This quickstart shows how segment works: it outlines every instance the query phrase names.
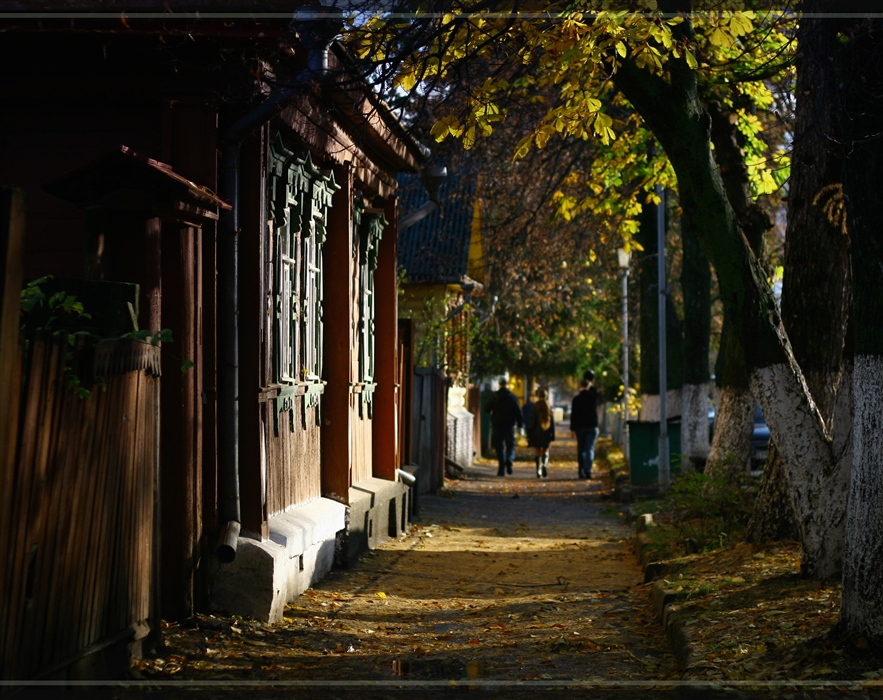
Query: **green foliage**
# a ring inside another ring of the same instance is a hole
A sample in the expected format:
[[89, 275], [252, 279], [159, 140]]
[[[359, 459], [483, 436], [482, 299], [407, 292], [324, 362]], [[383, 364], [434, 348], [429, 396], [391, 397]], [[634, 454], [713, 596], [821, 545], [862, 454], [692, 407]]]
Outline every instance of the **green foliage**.
[[447, 318], [451, 305], [452, 296], [449, 292], [442, 294], [429, 293], [423, 299], [418, 308], [414, 308], [415, 303], [413, 295], [410, 295], [399, 287], [406, 299], [406, 305], [401, 308], [402, 317], [411, 318], [416, 322], [414, 360], [416, 366], [432, 366], [437, 362], [440, 369], [446, 370], [443, 350], [444, 346], [444, 337], [448, 322]]
[[[79, 352], [88, 347], [94, 346], [99, 340], [113, 340], [114, 338], [101, 339], [95, 332], [92, 314], [88, 313], [77, 297], [60, 288], [52, 276], [44, 276], [27, 283], [20, 293], [20, 337], [27, 359], [32, 339], [39, 335], [64, 343], [66, 348], [64, 378], [65, 384], [78, 398], [88, 399], [92, 392], [86, 387], [87, 383], [104, 390], [105, 384], [103, 377], [82, 377], [77, 368]], [[169, 328], [158, 331], [136, 330], [123, 334], [116, 338], [148, 343], [155, 346], [161, 342], [172, 343], [172, 332]], [[193, 365], [193, 361], [185, 361], [182, 366], [182, 374]]]
[[427, 136], [438, 141], [458, 139], [467, 150], [500, 131], [500, 123], [509, 128], [520, 115], [530, 110], [530, 123], [522, 125], [509, 153], [516, 161], [553, 143], [593, 143], [594, 156], [574, 165], [572, 180], [554, 194], [559, 215], [568, 220], [586, 212], [612, 222], [611, 232], [629, 245], [643, 200], [656, 184], [674, 187], [674, 175], [661, 154], [652, 150], [653, 136], [614, 84], [625, 63], [669, 81], [674, 72], [694, 72], [703, 98], [718, 101], [737, 123], [754, 196], [771, 193], [783, 185], [788, 173], [787, 130], [774, 114], [781, 82], [791, 75], [797, 14], [785, 11], [755, 12], [741, 3], [710, 10], [702, 7], [676, 15], [662, 13], [655, 0], [636, 0], [626, 9], [610, 9], [608, 2], [549, 2], [542, 13], [504, 12], [483, 2], [455, 1], [446, 13], [385, 14], [381, 4], [370, 21], [358, 16], [343, 35], [381, 90], [431, 103], [434, 122]]
[[[135, 340], [141, 342], [145, 342], [155, 346], [162, 342], [172, 343], [173, 338], [171, 329], [163, 329], [154, 333], [145, 329], [133, 331], [124, 334], [119, 337], [125, 339]], [[191, 367], [194, 363], [190, 362]]]
[[78, 337], [93, 337], [89, 323], [92, 317], [75, 297], [61, 290], [53, 291], [52, 276], [45, 276], [27, 283], [21, 292], [20, 305], [21, 318], [20, 325], [20, 333], [23, 340], [33, 333], [45, 334], [57, 339], [65, 339], [70, 346], [74, 347]]
[[751, 516], [754, 498], [754, 492], [743, 484], [735, 484], [725, 479], [695, 472], [680, 475], [674, 482], [666, 502], [667, 509], [671, 512], [679, 534], [679, 540], [687, 550], [704, 551], [720, 548], [739, 539]]
[[27, 358], [31, 338], [37, 334], [47, 336], [66, 345], [64, 379], [65, 385], [79, 398], [84, 399], [91, 397], [91, 392], [85, 386], [75, 370], [75, 349], [79, 346], [95, 340], [90, 323], [92, 317], [74, 295], [70, 295], [63, 290], [54, 290], [53, 277], [45, 276], [27, 283], [20, 294], [20, 337], [25, 349], [25, 357]]

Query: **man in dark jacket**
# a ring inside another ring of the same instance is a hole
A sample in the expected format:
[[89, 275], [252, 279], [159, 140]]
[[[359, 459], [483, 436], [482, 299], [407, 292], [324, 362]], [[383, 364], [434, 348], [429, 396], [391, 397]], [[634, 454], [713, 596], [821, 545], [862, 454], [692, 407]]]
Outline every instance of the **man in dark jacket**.
[[577, 438], [578, 474], [579, 478], [592, 478], [595, 442], [599, 433], [597, 410], [597, 391], [593, 385], [594, 374], [592, 370], [586, 370], [581, 383], [581, 392], [572, 400], [571, 423], [571, 434]]
[[507, 473], [512, 475], [515, 456], [515, 426], [522, 427], [524, 423], [522, 412], [515, 394], [508, 389], [508, 378], [504, 377], [500, 379], [500, 388], [487, 401], [484, 409], [492, 415], [492, 443], [496, 451], [499, 463], [498, 476], [503, 476]]

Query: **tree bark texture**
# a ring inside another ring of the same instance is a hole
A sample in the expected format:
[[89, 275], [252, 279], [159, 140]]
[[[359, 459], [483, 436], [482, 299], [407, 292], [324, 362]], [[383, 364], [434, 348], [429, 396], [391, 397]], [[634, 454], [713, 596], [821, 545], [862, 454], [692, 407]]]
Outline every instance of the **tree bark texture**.
[[[741, 484], [748, 462], [753, 424], [755, 400], [748, 390], [746, 363], [736, 325], [730, 321], [726, 308], [716, 371], [717, 381], [726, 400], [720, 402], [720, 409], [717, 413], [715, 439], [721, 442], [712, 448], [709, 461], [708, 473], [728, 480], [735, 485]], [[731, 114], [713, 94], [706, 99], [710, 121], [710, 138], [715, 147], [714, 155], [726, 194], [746, 241], [758, 260], [765, 261], [764, 234], [772, 225], [761, 206], [751, 199], [749, 174], [741, 147], [741, 135]], [[743, 445], [737, 442], [744, 439]]]
[[792, 507], [784, 465], [778, 453], [774, 442], [769, 447], [760, 486], [745, 537], [747, 542], [760, 543], [779, 541], [788, 539], [799, 540], [800, 534], [796, 516]]
[[[883, 323], [883, 231], [880, 224], [879, 175], [883, 166], [883, 21], [879, 18], [853, 16], [839, 33], [840, 47], [835, 65], [839, 97], [836, 123], [838, 136], [846, 151], [843, 174], [843, 189], [852, 248], [854, 339], [854, 410], [852, 466], [847, 517], [840, 627], [850, 634], [871, 635], [883, 642]], [[867, 3], [847, 3], [847, 9], [862, 12], [868, 10]]]
[[732, 385], [723, 386], [718, 395], [718, 403], [715, 420], [714, 437], [708, 457], [705, 473], [711, 478], [721, 478], [732, 484], [740, 484], [744, 475], [749, 455], [750, 443], [753, 426], [754, 399], [747, 387], [739, 388]]
[[[717, 273], [724, 307], [742, 342], [752, 393], [763, 408], [772, 436], [782, 454], [800, 517], [805, 570], [815, 577], [826, 578], [836, 573], [830, 559], [837, 547], [827, 547], [828, 521], [816, 515], [819, 502], [839, 486], [828, 484], [826, 477], [835, 465], [830, 439], [789, 346], [767, 278], [740, 229], [712, 155], [710, 140], [710, 119], [698, 97], [695, 73], [680, 59], [671, 60], [670, 82], [642, 70], [626, 58], [613, 78], [617, 86], [636, 108], [664, 148], [677, 175], [680, 200], [686, 217], [699, 234], [701, 243]], [[682, 10], [684, 3], [660, 3], [663, 10]], [[692, 33], [688, 20], [677, 26], [679, 32]]]
[[[837, 48], [836, 25], [829, 20], [816, 17], [830, 3], [806, 0], [802, 7], [807, 16], [800, 24], [798, 39], [795, 126], [789, 189], [788, 223], [784, 256], [784, 277], [781, 303], [783, 323], [814, 400], [829, 428], [833, 427], [835, 398], [840, 379], [845, 334], [849, 312], [850, 284], [848, 239], [844, 232], [840, 182], [842, 167], [842, 153], [834, 146], [831, 104], [836, 100], [834, 76], [827, 69]], [[770, 451], [749, 533], [751, 541], [761, 541], [778, 533], [791, 538], [793, 509], [778, 497], [789, 491], [769, 480], [787, 478], [776, 451]], [[841, 507], [845, 505], [839, 499], [822, 507]], [[846, 535], [832, 532], [832, 536], [841, 539]], [[841, 468], [850, 468], [844, 461]]]
[[[658, 398], [659, 392], [659, 325], [658, 302], [659, 286], [658, 281], [657, 206], [645, 204], [639, 218], [639, 230], [636, 238], [643, 248], [638, 257], [638, 284], [640, 292], [639, 323], [640, 358], [640, 389], [642, 396], [641, 420], [659, 420]], [[669, 415], [680, 415], [679, 391], [683, 383], [683, 327], [670, 296], [666, 294], [666, 321], [667, 377]], [[676, 395], [676, 401], [670, 401], [672, 393]]]
[[684, 382], [682, 397], [681, 452], [696, 466], [704, 465], [710, 449], [708, 428], [709, 388], [710, 373], [709, 362], [711, 327], [711, 268], [707, 256], [701, 246], [698, 233], [683, 221], [681, 227], [682, 251], [682, 270], [680, 282], [684, 301]]
[[801, 21], [798, 36], [796, 106], [791, 171], [789, 182], [787, 235], [785, 240], [782, 300], [782, 318], [796, 358], [802, 369], [811, 393], [826, 423], [830, 424], [832, 407], [839, 377], [850, 299], [849, 246], [844, 226], [841, 183], [843, 158], [839, 148], [834, 146], [831, 105], [836, 101], [836, 78], [828, 68], [837, 50], [837, 21], [813, 16], [833, 5], [829, 1], [805, 0], [803, 10], [809, 16]]

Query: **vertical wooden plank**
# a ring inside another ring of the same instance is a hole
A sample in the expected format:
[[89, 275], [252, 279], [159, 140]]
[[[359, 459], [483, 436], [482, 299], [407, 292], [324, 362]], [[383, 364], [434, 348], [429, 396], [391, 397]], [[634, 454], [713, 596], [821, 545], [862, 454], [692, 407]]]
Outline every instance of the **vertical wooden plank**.
[[47, 531], [47, 536], [53, 543], [52, 563], [45, 575], [48, 589], [40, 594], [40, 604], [45, 608], [45, 622], [41, 636], [40, 653], [41, 657], [40, 668], [50, 666], [54, 657], [60, 653], [55, 638], [60, 624], [59, 613], [69, 594], [65, 572], [69, 560], [68, 543], [66, 535], [72, 525], [70, 517], [71, 510], [69, 499], [71, 495], [75, 462], [80, 451], [82, 432], [80, 426], [82, 421], [81, 400], [74, 397], [71, 392], [65, 392], [61, 424], [55, 427], [62, 437], [59, 441], [63, 449], [54, 450], [55, 475], [52, 481], [48, 507], [56, 516]]
[[447, 400], [447, 386], [444, 375], [439, 371], [435, 371], [432, 376], [435, 384], [435, 391], [434, 396], [435, 400], [434, 413], [435, 423], [433, 432], [435, 444], [434, 465], [434, 480], [435, 488], [441, 488], [444, 484], [445, 463]]
[[140, 372], [129, 372], [127, 378], [132, 399], [133, 418], [126, 463], [122, 465], [125, 481], [123, 491], [125, 500], [122, 505], [121, 520], [121, 529], [122, 533], [119, 559], [115, 566], [120, 572], [120, 603], [110, 633], [114, 633], [127, 628], [135, 621], [136, 592], [137, 588], [135, 577], [137, 570], [139, 498], [138, 489], [138, 474], [143, 465], [142, 442], [143, 405], [140, 393]]
[[107, 424], [109, 417], [107, 408], [108, 400], [107, 392], [112, 391], [112, 384], [108, 384], [104, 391], [94, 394], [89, 404], [89, 432], [84, 451], [76, 465], [78, 474], [77, 487], [77, 497], [74, 501], [73, 517], [76, 524], [71, 534], [68, 552], [72, 592], [67, 597], [65, 613], [67, 617], [64, 633], [65, 644], [60, 646], [70, 654], [81, 648], [83, 631], [88, 621], [88, 611], [87, 604], [89, 577], [95, 566], [91, 549], [97, 538], [94, 534], [98, 524], [93, 522], [93, 509], [102, 485], [100, 481], [102, 446], [106, 444]]
[[377, 386], [374, 396], [373, 429], [373, 476], [395, 481], [398, 464], [397, 423], [397, 398], [396, 391], [398, 360], [397, 356], [398, 348], [398, 270], [396, 218], [397, 210], [395, 198], [391, 197], [386, 201], [385, 218], [389, 223], [380, 240], [378, 262], [374, 282], [374, 295], [376, 315], [374, 340], [375, 346], [375, 369]]
[[[214, 530], [217, 526], [216, 496], [215, 375], [215, 274], [215, 224], [207, 224], [204, 232], [197, 228], [191, 230], [185, 245], [184, 286], [188, 309], [185, 313], [185, 325], [175, 337], [176, 345], [179, 338], [190, 347], [173, 352], [195, 364], [182, 379], [182, 399], [187, 423], [182, 448], [186, 451], [188, 464], [186, 522], [178, 530], [178, 536], [186, 550], [183, 564], [179, 562], [170, 570], [164, 565], [160, 573], [163, 578], [162, 599], [176, 609], [177, 617], [201, 602], [196, 564], [200, 558], [199, 550], [205, 530]], [[188, 179], [217, 192], [218, 158], [218, 116], [215, 107], [171, 101], [166, 107], [163, 159]], [[190, 570], [184, 578], [185, 596], [175, 592], [177, 578], [173, 572], [182, 566]], [[163, 560], [169, 544], [177, 550], [180, 545], [169, 541], [170, 535], [161, 518]], [[165, 405], [166, 392], [162, 391], [161, 398]], [[164, 378], [172, 370], [164, 369]], [[168, 292], [164, 288], [163, 294], [168, 300]], [[161, 477], [161, 488], [167, 482]]]
[[265, 208], [266, 154], [263, 146], [264, 132], [247, 140], [242, 145], [242, 170], [240, 192], [239, 277], [239, 446], [240, 502], [243, 529], [269, 537], [261, 474], [261, 437], [258, 393], [261, 387], [261, 323], [266, 305], [261, 294], [261, 253], [266, 227], [264, 214]]
[[34, 433], [29, 438], [36, 444], [30, 468], [32, 477], [26, 498], [27, 505], [23, 520], [19, 521], [25, 531], [25, 567], [20, 570], [25, 588], [23, 592], [23, 612], [21, 634], [19, 638], [19, 649], [26, 662], [26, 671], [31, 674], [37, 668], [39, 653], [38, 629], [40, 613], [39, 607], [40, 577], [49, 544], [44, 539], [47, 484], [47, 477], [53, 434], [55, 412], [58, 396], [57, 386], [63, 371], [64, 354], [58, 343], [52, 343], [48, 349], [48, 362], [44, 369], [44, 384], [46, 390], [42, 398]]
[[[195, 565], [202, 528], [202, 496], [199, 440], [202, 389], [198, 381], [198, 350], [201, 344], [199, 322], [201, 310], [197, 230], [176, 223], [163, 226], [162, 256], [164, 276], [162, 293], [164, 325], [173, 330], [174, 343], [162, 351], [163, 376], [161, 437], [162, 541], [162, 588], [163, 614], [170, 619], [179, 619], [190, 615], [195, 603]], [[182, 373], [183, 362], [190, 362], [194, 365]]]
[[[15, 477], [21, 381], [21, 347], [19, 342], [20, 298], [22, 283], [22, 270], [25, 216], [25, 197], [22, 191], [9, 188], [0, 188], [0, 274], [3, 280], [0, 290], [0, 377], [0, 547], [5, 554], [9, 552], [14, 481]], [[9, 576], [11, 572], [8, 568], [0, 576], [0, 611], [5, 612], [5, 607], [10, 604]], [[0, 663], [5, 659], [5, 634], [0, 632]]]
[[76, 649], [83, 648], [93, 643], [101, 617], [101, 604], [107, 595], [108, 561], [114, 544], [112, 532], [107, 531], [107, 510], [112, 505], [114, 477], [113, 462], [119, 446], [119, 425], [122, 421], [121, 398], [121, 388], [118, 376], [106, 377], [107, 390], [101, 397], [99, 409], [103, 429], [95, 445], [96, 450], [93, 456], [96, 466], [93, 493], [89, 493], [87, 514], [88, 530], [80, 555], [84, 562], [84, 582], [80, 601], [82, 618], [76, 620], [77, 630]]
[[216, 306], [217, 292], [216, 247], [217, 226], [213, 223], [205, 225], [202, 232], [201, 267], [202, 307], [200, 347], [202, 351], [201, 387], [203, 404], [201, 414], [201, 437], [199, 441], [202, 452], [202, 501], [203, 505], [202, 516], [204, 531], [215, 532], [219, 526], [217, 514], [217, 421], [216, 413], [217, 395], [217, 367]]
[[64, 588], [64, 595], [57, 596], [52, 614], [56, 627], [52, 638], [48, 640], [59, 656], [66, 657], [76, 651], [74, 641], [77, 629], [75, 615], [81, 613], [81, 575], [87, 565], [77, 545], [84, 536], [84, 501], [87, 494], [95, 489], [91, 471], [91, 457], [97, 425], [96, 417], [99, 398], [94, 394], [89, 401], [78, 403], [74, 418], [77, 422], [79, 437], [79, 449], [75, 452], [70, 452], [65, 465], [71, 474], [66, 498], [68, 521], [64, 536], [59, 538], [64, 552], [58, 577]]
[[[9, 521], [9, 535], [0, 554], [5, 562], [0, 574], [5, 580], [6, 598], [0, 601], [4, 608], [6, 624], [0, 631], [3, 655], [0, 670], [6, 678], [21, 678], [21, 652], [19, 636], [24, 605], [24, 589], [26, 577], [27, 511], [25, 504], [29, 501], [29, 493], [34, 474], [33, 463], [35, 439], [22, 440], [11, 490]], [[32, 340], [22, 412], [21, 435], [33, 436], [36, 430], [37, 418], [43, 386], [47, 347], [43, 341]]]
[[352, 418], [350, 404], [350, 387], [353, 380], [352, 370], [354, 313], [351, 292], [355, 272], [353, 268], [351, 232], [353, 187], [352, 174], [348, 167], [335, 169], [335, 180], [341, 187], [333, 196], [330, 212], [328, 237], [324, 247], [325, 290], [324, 333], [324, 370], [327, 383], [322, 400], [321, 485], [322, 495], [347, 504], [351, 482], [352, 448]]
[[414, 337], [414, 322], [409, 319], [399, 319], [398, 324], [399, 356], [401, 367], [399, 385], [399, 396], [400, 408], [399, 412], [402, 417], [399, 424], [399, 439], [400, 443], [399, 456], [402, 464], [413, 464], [416, 458], [413, 449], [415, 424], [413, 416], [414, 394], [414, 372], [413, 359]]

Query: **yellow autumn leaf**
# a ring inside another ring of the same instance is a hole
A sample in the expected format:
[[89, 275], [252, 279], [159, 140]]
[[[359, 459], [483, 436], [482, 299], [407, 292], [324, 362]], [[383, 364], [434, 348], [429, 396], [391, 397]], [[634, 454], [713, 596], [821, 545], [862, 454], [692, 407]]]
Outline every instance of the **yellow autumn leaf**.
[[724, 48], [730, 48], [734, 43], [732, 36], [723, 31], [718, 27], [716, 27], [709, 37], [709, 41], [714, 45]]
[[465, 150], [470, 150], [475, 142], [476, 132], [475, 125], [469, 127], [463, 137], [463, 146]]
[[519, 160], [525, 157], [530, 150], [534, 136], [533, 134], [529, 134], [522, 138], [517, 145], [514, 153], [513, 160]]
[[417, 80], [415, 72], [412, 70], [407, 71], [407, 72], [399, 74], [393, 84], [401, 88], [409, 93], [413, 89], [416, 84]]

